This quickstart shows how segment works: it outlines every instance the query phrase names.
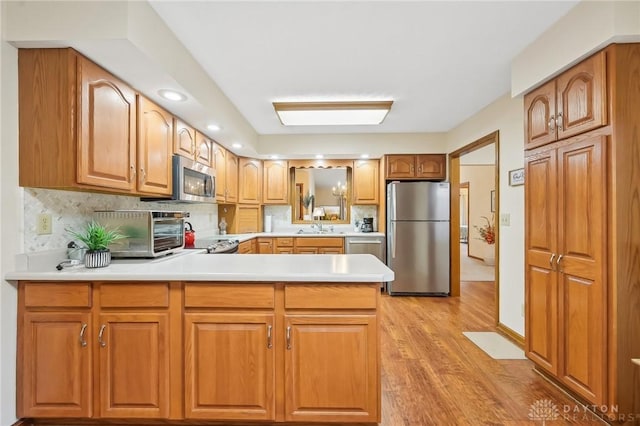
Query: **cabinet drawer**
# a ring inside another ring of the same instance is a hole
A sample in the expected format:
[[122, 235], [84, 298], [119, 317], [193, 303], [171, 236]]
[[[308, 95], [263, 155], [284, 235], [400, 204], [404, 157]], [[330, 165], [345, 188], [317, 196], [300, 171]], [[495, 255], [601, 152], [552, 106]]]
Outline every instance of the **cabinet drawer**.
[[302, 308], [343, 309], [375, 309], [377, 305], [378, 284], [354, 285], [337, 285], [313, 284], [309, 285], [285, 285], [285, 309]]
[[185, 283], [185, 308], [274, 308], [274, 289], [273, 285], [254, 284], [250, 283], [244, 284], [227, 284]]
[[276, 246], [279, 247], [292, 247], [294, 244], [294, 239], [291, 237], [287, 238], [279, 237], [277, 238], [276, 239]]
[[300, 237], [296, 239], [296, 246], [299, 247], [343, 247], [343, 237]]
[[87, 282], [61, 283], [53, 282], [27, 282], [22, 284], [24, 287], [24, 303], [26, 307], [67, 307], [86, 308], [91, 307], [91, 285]]
[[169, 307], [169, 294], [168, 283], [102, 283], [100, 287], [100, 306], [107, 308], [144, 307]]

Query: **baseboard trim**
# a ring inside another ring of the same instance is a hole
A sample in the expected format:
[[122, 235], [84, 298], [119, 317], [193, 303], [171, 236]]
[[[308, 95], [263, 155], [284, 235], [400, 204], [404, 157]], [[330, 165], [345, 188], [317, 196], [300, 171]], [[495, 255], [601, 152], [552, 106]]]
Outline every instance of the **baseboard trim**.
[[499, 322], [496, 327], [498, 332], [499, 332], [519, 346], [522, 349], [524, 349], [524, 337], [519, 334], [510, 328]]

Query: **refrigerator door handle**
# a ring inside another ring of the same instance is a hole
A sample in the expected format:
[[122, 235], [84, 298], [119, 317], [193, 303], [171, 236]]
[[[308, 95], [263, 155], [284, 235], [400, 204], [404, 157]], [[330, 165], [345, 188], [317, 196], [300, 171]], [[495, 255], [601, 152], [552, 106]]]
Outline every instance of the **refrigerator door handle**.
[[390, 238], [391, 242], [391, 252], [392, 258], [396, 258], [396, 222], [394, 221], [395, 222], [391, 222], [391, 234]]
[[397, 202], [396, 197], [396, 186], [394, 183], [390, 183], [392, 184], [389, 184], [389, 196], [390, 200], [389, 216], [388, 220], [391, 221], [395, 221], [396, 219], [396, 206]]

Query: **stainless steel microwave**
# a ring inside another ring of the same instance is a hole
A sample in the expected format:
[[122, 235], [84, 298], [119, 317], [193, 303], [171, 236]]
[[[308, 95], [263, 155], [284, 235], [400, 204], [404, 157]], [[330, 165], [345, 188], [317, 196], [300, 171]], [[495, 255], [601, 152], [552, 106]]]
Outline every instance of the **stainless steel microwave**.
[[216, 203], [215, 189], [216, 177], [215, 169], [179, 155], [173, 155], [172, 162], [172, 198], [142, 197], [141, 201], [172, 202], [197, 203]]

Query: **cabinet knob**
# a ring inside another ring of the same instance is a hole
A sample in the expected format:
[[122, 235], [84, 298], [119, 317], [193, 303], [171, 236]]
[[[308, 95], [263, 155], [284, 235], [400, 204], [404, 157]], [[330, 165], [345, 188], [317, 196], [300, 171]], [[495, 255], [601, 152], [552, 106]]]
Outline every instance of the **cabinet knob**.
[[554, 133], [555, 131], [555, 116], [553, 115], [552, 114], [548, 121], [549, 133]]

